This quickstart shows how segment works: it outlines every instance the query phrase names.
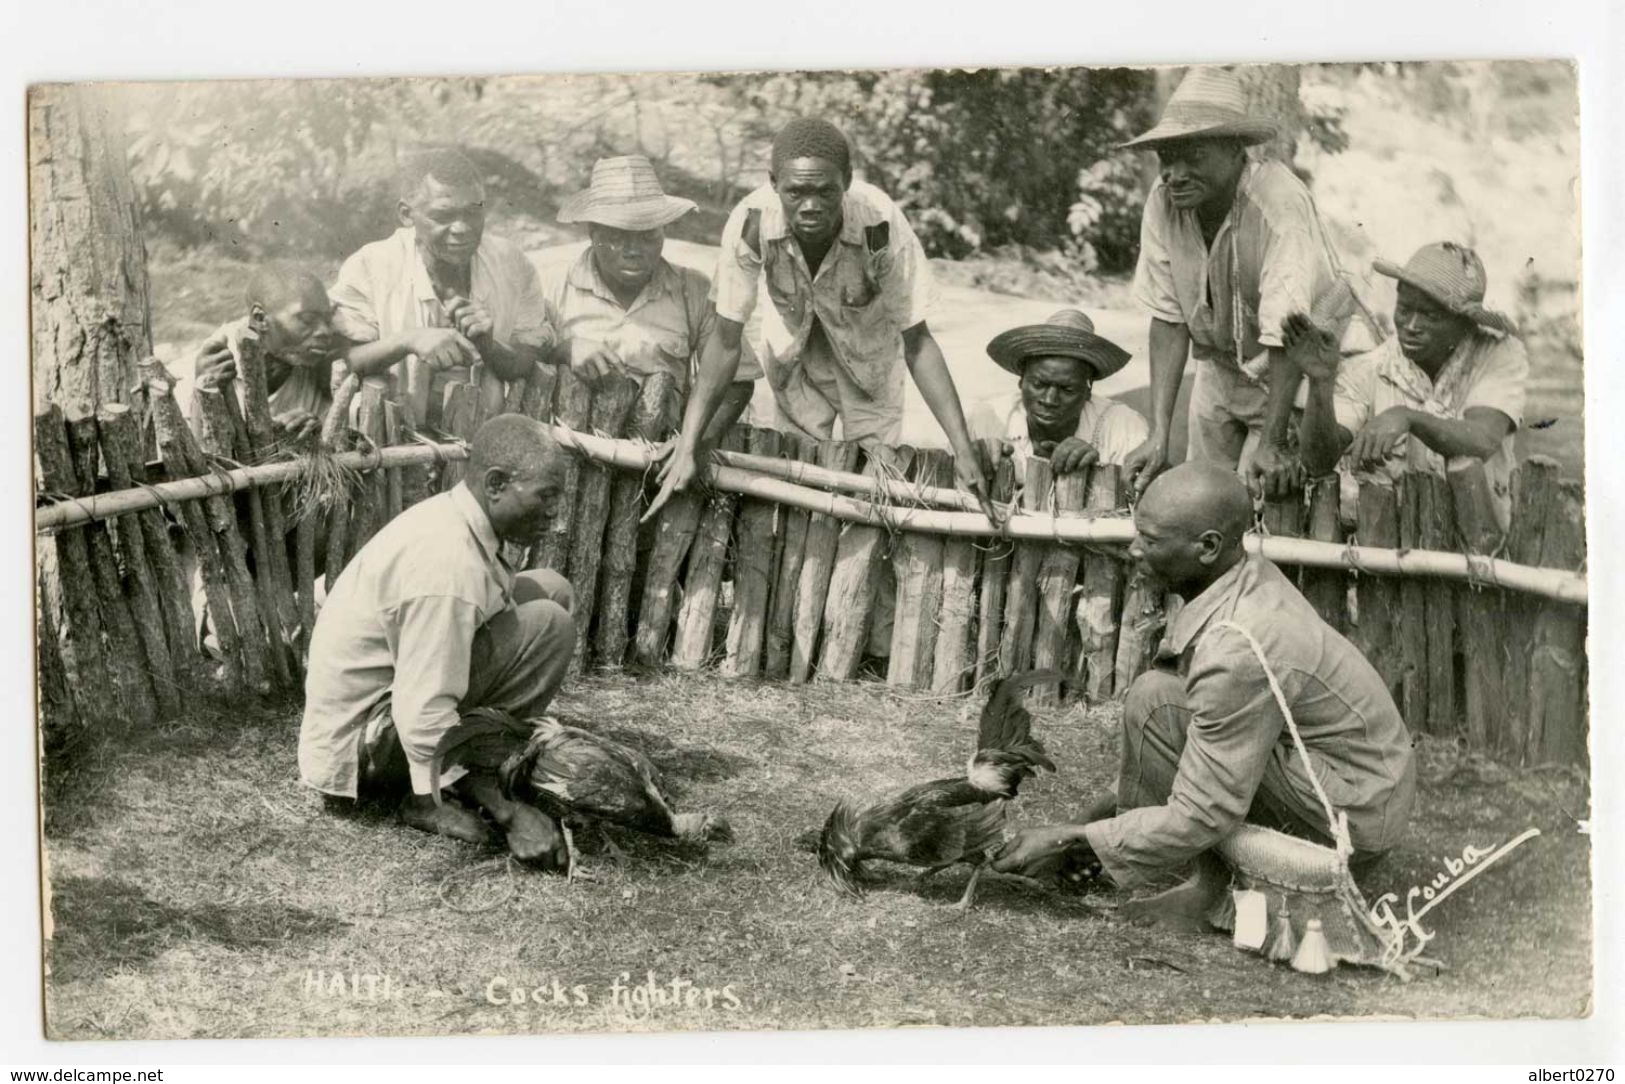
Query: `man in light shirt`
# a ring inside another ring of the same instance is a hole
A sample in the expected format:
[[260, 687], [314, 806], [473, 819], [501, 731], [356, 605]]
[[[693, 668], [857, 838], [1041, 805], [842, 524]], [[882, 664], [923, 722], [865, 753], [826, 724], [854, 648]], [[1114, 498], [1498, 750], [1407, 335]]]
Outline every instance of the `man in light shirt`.
[[1487, 274], [1474, 250], [1448, 241], [1422, 246], [1403, 267], [1378, 259], [1375, 271], [1398, 280], [1394, 317], [1396, 334], [1375, 349], [1342, 362], [1333, 336], [1295, 313], [1286, 327], [1288, 356], [1309, 380], [1309, 396], [1300, 429], [1301, 452], [1306, 469], [1327, 472], [1341, 457], [1345, 518], [1352, 519], [1357, 492], [1356, 473], [1372, 472], [1392, 479], [1409, 470], [1443, 474], [1449, 462], [1459, 458], [1482, 459], [1502, 530], [1510, 525], [1514, 432], [1522, 420], [1529, 366], [1525, 350], [1510, 319], [1483, 306]]
[[662, 471], [662, 489], [647, 514], [655, 514], [673, 491], [685, 488], [696, 474], [712, 419], [739, 370], [744, 330], [753, 313], [761, 316], [759, 359], [774, 392], [780, 429], [819, 439], [830, 439], [838, 418], [842, 437], [872, 450], [897, 444], [901, 433], [905, 371], [913, 380], [949, 440], [960, 487], [978, 495], [990, 517], [995, 514], [948, 367], [925, 321], [935, 294], [929, 263], [903, 212], [879, 188], [853, 179], [850, 147], [843, 133], [826, 121], [802, 117], [786, 125], [774, 139], [769, 182], [742, 199], [725, 224], [713, 288], [717, 317], [716, 330], [708, 339], [680, 435]]
[[[342, 807], [359, 798], [404, 796], [399, 811], [404, 824], [477, 844], [490, 841], [492, 832], [472, 809], [432, 792], [431, 756], [441, 736], [469, 709], [490, 706], [525, 718], [541, 714], [564, 679], [576, 640], [569, 582], [549, 569], [517, 572], [502, 558], [500, 542], [529, 545], [546, 529], [561, 489], [564, 455], [540, 422], [512, 413], [485, 422], [472, 441], [466, 479], [451, 490], [415, 505], [386, 525], [344, 568], [317, 619], [310, 649], [299, 757], [301, 779]], [[448, 771], [440, 777], [450, 799], [464, 799], [488, 813], [516, 857], [545, 865], [562, 864], [566, 850], [556, 824], [536, 808], [504, 798], [493, 774]]]
[[[610, 371], [638, 377], [668, 371], [686, 398], [704, 344], [716, 324], [710, 281], [702, 272], [672, 264], [663, 257], [666, 228], [696, 207], [692, 200], [665, 195], [649, 159], [636, 155], [601, 159], [594, 166], [589, 188], [566, 199], [557, 215], [561, 223], [587, 223], [590, 245], [575, 261], [542, 276], [544, 294], [556, 313], [563, 344], [562, 354], [576, 375], [592, 386]], [[751, 399], [754, 380], [761, 374], [753, 359], [743, 361], [711, 426], [719, 434], [732, 426]]]
[[409, 155], [402, 175], [398, 213], [401, 226], [390, 238], [368, 244], [344, 261], [333, 291], [335, 328], [353, 344], [343, 359], [349, 370], [367, 378], [394, 376], [397, 396], [416, 426], [439, 425], [449, 382], [476, 384], [487, 417], [501, 412], [505, 381], [525, 380], [557, 344], [554, 314], [542, 294], [536, 270], [518, 245], [485, 232], [485, 190], [478, 171], [466, 157], [452, 150], [440, 149]]
[[1019, 471], [1030, 454], [1049, 459], [1056, 475], [1086, 470], [1091, 464], [1118, 465], [1149, 435], [1144, 418], [1125, 404], [1091, 394], [1093, 383], [1120, 370], [1132, 355], [1096, 333], [1088, 315], [1076, 310], [1061, 310], [1044, 323], [1013, 328], [993, 338], [986, 350], [997, 365], [1018, 377], [1018, 388], [1008, 395], [973, 404], [966, 416], [973, 439], [1000, 441], [1011, 453]]
[[1247, 147], [1274, 138], [1275, 122], [1247, 114], [1243, 90], [1235, 76], [1219, 69], [1193, 68], [1174, 91], [1156, 128], [1122, 146], [1156, 151], [1160, 173], [1145, 203], [1133, 292], [1136, 301], [1150, 313], [1151, 434], [1126, 464], [1137, 491], [1167, 466], [1172, 417], [1189, 356], [1197, 360], [1190, 404], [1188, 459], [1210, 461], [1242, 472], [1256, 490], [1282, 485], [1295, 469], [1288, 430], [1300, 381], [1282, 351], [1281, 322], [1290, 312], [1306, 312], [1336, 282], [1331, 253], [1308, 190], [1284, 163], [1249, 161]]

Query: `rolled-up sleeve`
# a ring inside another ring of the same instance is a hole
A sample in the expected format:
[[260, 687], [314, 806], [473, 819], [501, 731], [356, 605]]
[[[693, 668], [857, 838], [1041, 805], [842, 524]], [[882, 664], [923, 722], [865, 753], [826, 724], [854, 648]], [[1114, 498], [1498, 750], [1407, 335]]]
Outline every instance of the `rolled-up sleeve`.
[[425, 795], [430, 792], [430, 762], [440, 737], [459, 720], [459, 704], [468, 689], [473, 639], [481, 623], [479, 607], [455, 595], [426, 595], [404, 600], [397, 608], [391, 625], [395, 642], [390, 645], [395, 661], [391, 698], [393, 720], [408, 761], [414, 794]]
[[1374, 384], [1376, 369], [1375, 355], [1365, 354], [1347, 360], [1341, 365], [1337, 375], [1334, 393], [1334, 413], [1336, 423], [1351, 434], [1357, 434], [1372, 418], [1375, 393]]
[[1266, 225], [1259, 288], [1258, 323], [1258, 342], [1265, 347], [1282, 347], [1281, 326], [1285, 318], [1293, 313], [1309, 313], [1313, 306], [1315, 285], [1320, 278], [1320, 265], [1326, 258], [1313, 219], [1313, 210], [1306, 203], [1301, 210], [1295, 206], [1285, 211], [1275, 212], [1285, 221], [1272, 221]]
[[711, 295], [717, 315], [744, 325], [756, 307], [758, 286], [762, 269], [762, 258], [744, 242], [743, 231], [750, 207], [747, 199], [735, 207], [724, 227], [716, 270], [712, 283]]
[[512, 294], [513, 320], [510, 345], [527, 347], [545, 357], [552, 352], [561, 340], [561, 321], [557, 310], [547, 296], [538, 273], [529, 260], [516, 250], [517, 257], [509, 272], [511, 279], [509, 286]]
[[333, 324], [336, 331], [350, 342], [365, 343], [377, 341], [380, 337], [379, 320], [371, 287], [371, 277], [363, 252], [357, 252], [348, 258], [341, 267], [336, 283], [330, 292], [330, 298], [333, 303]]
[[1132, 288], [1133, 299], [1155, 318], [1169, 323], [1182, 324], [1187, 322], [1176, 295], [1167, 234], [1168, 222], [1160, 182], [1148, 196], [1142, 213], [1141, 245]]
[[1172, 869], [1214, 846], [1242, 822], [1260, 785], [1284, 723], [1258, 662], [1238, 633], [1215, 630], [1205, 635], [1195, 650], [1187, 680], [1187, 701], [1192, 710], [1191, 725], [1167, 803], [1129, 810], [1113, 818], [1089, 825], [1085, 832], [1092, 847], [1113, 880], [1128, 888]]
[[1521, 341], [1513, 336], [1505, 336], [1487, 348], [1475, 380], [1464, 395], [1463, 411], [1476, 407], [1496, 409], [1511, 419], [1516, 428], [1522, 425], [1526, 402], [1529, 367], [1526, 350]]

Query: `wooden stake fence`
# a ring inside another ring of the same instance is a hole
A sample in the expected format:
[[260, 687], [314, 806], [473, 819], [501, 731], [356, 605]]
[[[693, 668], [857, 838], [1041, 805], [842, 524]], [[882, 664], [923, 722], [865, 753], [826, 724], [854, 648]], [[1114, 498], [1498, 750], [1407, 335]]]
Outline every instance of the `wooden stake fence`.
[[[766, 430], [734, 430], [705, 487], [677, 496], [652, 525], [641, 557], [636, 524], [649, 491], [654, 444], [673, 431], [676, 416], [670, 379], [613, 380], [589, 390], [566, 371], [547, 366], [509, 389], [500, 406], [549, 422], [573, 459], [568, 508], [531, 557], [571, 577], [582, 605], [578, 666], [718, 666], [727, 677], [853, 679], [882, 619], [878, 588], [895, 575], [887, 681], [948, 694], [1034, 664], [1069, 673], [1071, 697], [1093, 702], [1121, 695], [1152, 660], [1171, 614], [1167, 599], [1124, 560], [1132, 533], [1120, 471], [1108, 465], [1053, 479], [1046, 460], [1026, 459], [1018, 491], [1015, 465], [996, 444], [983, 449], [996, 501], [1020, 501], [1006, 533], [996, 533], [952, 486], [952, 462], [943, 452], [877, 449], [858, 474], [859, 449], [839, 442], [806, 443]], [[326, 454], [364, 478], [350, 509], [336, 503], [323, 541], [313, 517], [292, 523], [282, 488], [298, 485], [303, 464], [269, 457], [250, 388], [238, 415], [230, 389], [199, 394], [200, 449], [183, 423], [161, 371], [146, 369], [148, 410], [171, 481], [149, 487], [134, 449], [134, 416], [116, 407], [67, 427], [48, 410], [35, 420], [43, 486], [57, 501], [38, 511], [44, 553], [63, 567], [56, 608], [41, 613], [39, 651], [43, 700], [52, 719], [152, 718], [184, 710], [186, 690], [259, 691], [295, 687], [315, 608], [311, 585], [324, 542], [330, 582], [366, 539], [428, 491], [416, 482], [435, 460], [452, 469], [467, 455], [459, 445], [423, 445], [386, 389], [353, 382], [354, 420], [330, 422]], [[1546, 460], [1524, 464], [1512, 534], [1503, 536], [1480, 466], [1362, 486], [1354, 536], [1343, 539], [1336, 478], [1313, 480], [1305, 492], [1267, 505], [1252, 548], [1288, 565], [1321, 615], [1351, 636], [1387, 681], [1411, 726], [1523, 763], [1583, 762], [1586, 748], [1582, 494]], [[195, 646], [189, 593], [159, 508], [176, 513], [194, 550], [220, 658], [206, 661]], [[464, 432], [485, 408], [453, 386], [447, 397], [447, 428]], [[230, 493], [243, 491], [245, 546]], [[345, 452], [350, 424], [366, 439]]]

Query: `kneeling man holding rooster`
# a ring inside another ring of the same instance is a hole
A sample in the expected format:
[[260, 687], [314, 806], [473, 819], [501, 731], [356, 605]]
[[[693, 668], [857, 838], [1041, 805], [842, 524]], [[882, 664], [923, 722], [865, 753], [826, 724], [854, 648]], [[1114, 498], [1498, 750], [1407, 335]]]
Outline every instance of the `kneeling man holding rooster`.
[[[1212, 848], [1245, 820], [1330, 845], [1333, 837], [1317, 788], [1347, 820], [1355, 868], [1395, 846], [1413, 808], [1415, 776], [1410, 736], [1382, 678], [1351, 643], [1326, 623], [1276, 565], [1243, 549], [1253, 504], [1237, 474], [1213, 463], [1191, 461], [1154, 479], [1135, 509], [1132, 557], [1184, 600], [1164, 646], [1171, 668], [1148, 671], [1131, 686], [1124, 703], [1120, 772], [1116, 793], [1095, 800], [1076, 823], [1025, 828], [1005, 845], [992, 864], [996, 871], [1034, 874], [1099, 867], [1122, 887], [1153, 886], [1197, 863], [1192, 879], [1129, 907], [1143, 916], [1195, 928], [1224, 887], [1226, 870]], [[1301, 735], [1317, 779], [1311, 781], [1293, 741]], [[1297, 733], [1284, 716], [1271, 682], [1278, 684]]]

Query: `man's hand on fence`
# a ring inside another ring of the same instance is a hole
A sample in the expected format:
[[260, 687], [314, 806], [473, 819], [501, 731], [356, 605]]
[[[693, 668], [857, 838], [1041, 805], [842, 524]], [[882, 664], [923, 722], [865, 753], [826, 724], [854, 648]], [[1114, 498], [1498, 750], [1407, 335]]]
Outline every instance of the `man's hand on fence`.
[[321, 430], [322, 420], [309, 411], [293, 411], [273, 418], [273, 424], [279, 443], [294, 445], [302, 445], [314, 437]]
[[671, 441], [660, 453], [664, 461], [658, 476], [660, 483], [660, 489], [639, 523], [648, 521], [656, 516], [670, 499], [673, 493], [685, 490], [700, 473], [698, 457], [694, 452], [684, 448], [680, 441]]
[[1153, 433], [1140, 445], [1128, 454], [1123, 463], [1123, 475], [1133, 499], [1137, 500], [1152, 480], [1168, 466], [1168, 438]]
[[1001, 511], [991, 496], [991, 490], [974, 449], [954, 456], [956, 483], [959, 488], [974, 495], [977, 499], [983, 513], [996, 528], [1003, 529], [1008, 519], [1007, 512]]
[[1055, 444], [1049, 456], [1053, 472], [1056, 476], [1073, 473], [1083, 470], [1097, 462], [1099, 458], [1098, 450], [1089, 442], [1074, 436], [1062, 440]]
[[1248, 465], [1246, 481], [1253, 496], [1268, 499], [1282, 499], [1301, 486], [1303, 478], [1303, 472], [1299, 458], [1289, 450], [1268, 441], [1262, 441], [1256, 449]]
[[422, 328], [413, 333], [409, 348], [431, 369], [437, 372], [475, 364], [480, 361], [480, 356], [474, 344], [458, 330], [449, 328]]
[[458, 298], [448, 307], [447, 314], [457, 329], [463, 336], [472, 341], [491, 335], [494, 330], [494, 320], [480, 303], [470, 299]]
[[618, 354], [605, 345], [582, 339], [575, 339], [571, 345], [570, 367], [575, 376], [591, 387], [595, 387], [609, 373], [622, 370], [624, 366]]
[[207, 340], [198, 350], [194, 366], [195, 386], [199, 388], [215, 388], [235, 378], [237, 374], [235, 359], [223, 335], [216, 335]]

